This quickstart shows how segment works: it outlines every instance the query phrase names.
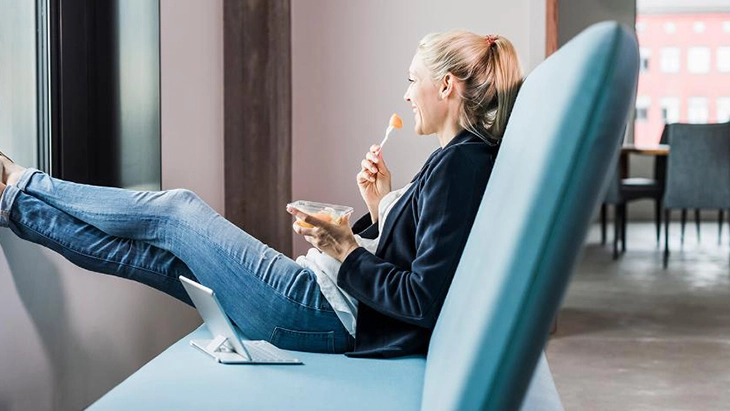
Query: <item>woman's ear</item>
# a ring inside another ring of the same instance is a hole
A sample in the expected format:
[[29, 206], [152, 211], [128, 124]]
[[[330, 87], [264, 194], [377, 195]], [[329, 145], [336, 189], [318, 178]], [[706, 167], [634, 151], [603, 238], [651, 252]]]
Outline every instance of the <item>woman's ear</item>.
[[451, 94], [453, 92], [455, 79], [451, 73], [447, 73], [442, 80], [440, 84], [439, 95], [439, 99], [442, 100], [448, 98]]

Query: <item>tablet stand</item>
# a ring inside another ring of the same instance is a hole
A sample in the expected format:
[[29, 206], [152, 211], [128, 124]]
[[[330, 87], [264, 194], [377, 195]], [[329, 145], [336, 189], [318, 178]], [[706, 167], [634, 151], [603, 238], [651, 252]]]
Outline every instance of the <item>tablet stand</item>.
[[247, 362], [251, 360], [235, 351], [228, 341], [227, 337], [218, 334], [213, 340], [191, 340], [190, 344], [204, 352], [218, 361], [221, 362], [222, 357], [225, 357], [227, 363], [232, 361], [230, 360], [239, 360], [242, 362]]

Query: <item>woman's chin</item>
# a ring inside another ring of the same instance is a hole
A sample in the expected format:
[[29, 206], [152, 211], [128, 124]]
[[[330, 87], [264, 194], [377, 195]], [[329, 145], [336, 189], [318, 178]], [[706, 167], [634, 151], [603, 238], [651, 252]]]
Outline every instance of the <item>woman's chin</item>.
[[417, 120], [414, 126], [414, 130], [417, 135], [424, 135], [426, 134], [423, 129], [420, 122], [418, 121]]
[[425, 130], [421, 127], [417, 125], [414, 128], [415, 133], [418, 135], [429, 135], [434, 134], [433, 132], [429, 132]]

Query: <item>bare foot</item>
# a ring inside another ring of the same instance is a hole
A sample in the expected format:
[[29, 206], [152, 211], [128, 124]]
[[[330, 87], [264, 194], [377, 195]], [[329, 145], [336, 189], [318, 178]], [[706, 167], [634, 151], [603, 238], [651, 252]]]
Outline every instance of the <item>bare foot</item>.
[[15, 185], [15, 184], [25, 169], [25, 168], [13, 162], [8, 158], [4, 156], [0, 155], [0, 173], [3, 185]]

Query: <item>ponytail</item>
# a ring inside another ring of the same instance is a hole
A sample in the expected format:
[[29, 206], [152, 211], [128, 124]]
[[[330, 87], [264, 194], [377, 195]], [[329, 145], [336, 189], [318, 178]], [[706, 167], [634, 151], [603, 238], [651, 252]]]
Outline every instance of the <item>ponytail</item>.
[[491, 64], [493, 68], [493, 75], [491, 81], [496, 91], [496, 106], [493, 123], [487, 129], [489, 133], [499, 139], [503, 136], [520, 87], [523, 81], [517, 54], [512, 44], [505, 37], [498, 37], [493, 45], [490, 49], [491, 59]]

